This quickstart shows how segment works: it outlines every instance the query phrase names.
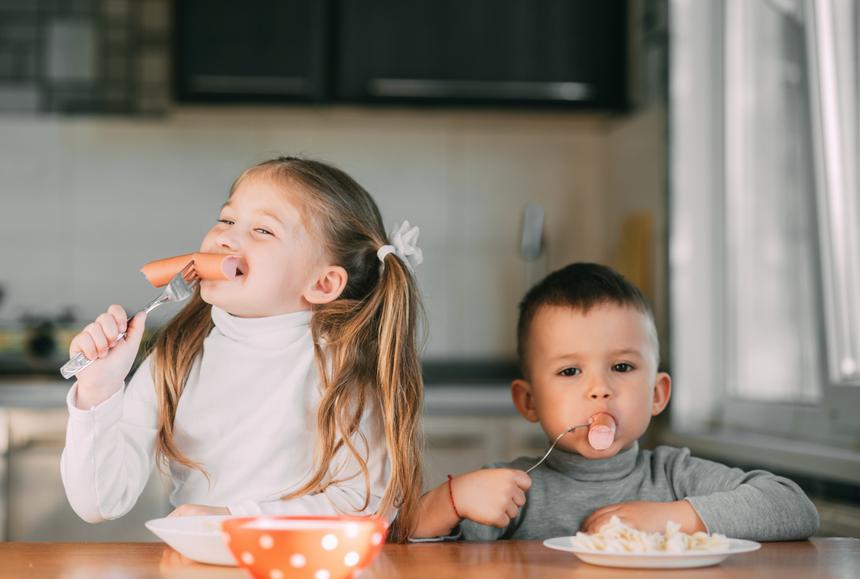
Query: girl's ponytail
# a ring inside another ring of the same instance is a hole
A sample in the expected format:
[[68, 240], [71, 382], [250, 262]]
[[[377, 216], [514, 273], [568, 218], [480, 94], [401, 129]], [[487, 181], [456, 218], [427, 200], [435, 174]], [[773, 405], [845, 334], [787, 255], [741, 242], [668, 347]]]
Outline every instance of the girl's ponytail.
[[[392, 531], [392, 539], [401, 542], [407, 539], [416, 522], [418, 500], [422, 486], [422, 455], [424, 444], [421, 423], [423, 396], [423, 381], [416, 339], [418, 321], [423, 317], [414, 276], [397, 256], [390, 255], [385, 258], [376, 285], [363, 300], [344, 298], [318, 307], [311, 323], [317, 346], [317, 358], [324, 384], [317, 420], [319, 446], [315, 473], [302, 487], [284, 498], [288, 499], [324, 489], [343, 480], [331, 478], [329, 467], [336, 453], [344, 447], [357, 463], [365, 480], [365, 502], [361, 510], [368, 508], [370, 496], [367, 460], [352, 442], [358, 434], [361, 418], [369, 402], [377, 404], [381, 413], [391, 477], [376, 512], [382, 515], [398, 510], [397, 524]], [[374, 254], [375, 267], [381, 266]]]
[[379, 345], [377, 377], [387, 445], [391, 459], [391, 477], [388, 489], [382, 501], [382, 509], [396, 503], [399, 513], [393, 539], [405, 542], [416, 523], [418, 501], [422, 485], [422, 452], [424, 447], [423, 432], [420, 422], [423, 398], [423, 382], [421, 365], [417, 352], [416, 334], [421, 312], [416, 311], [420, 303], [414, 278], [401, 258], [389, 254], [385, 259], [378, 290], [381, 295], [381, 314], [379, 322]]

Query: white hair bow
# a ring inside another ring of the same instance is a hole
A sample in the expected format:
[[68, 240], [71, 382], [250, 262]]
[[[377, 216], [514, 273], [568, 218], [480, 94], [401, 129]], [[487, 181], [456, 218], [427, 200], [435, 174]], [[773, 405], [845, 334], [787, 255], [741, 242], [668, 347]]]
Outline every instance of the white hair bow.
[[418, 226], [410, 227], [409, 221], [405, 221], [393, 229], [390, 235], [391, 241], [391, 245], [383, 245], [378, 249], [377, 254], [380, 261], [384, 263], [384, 259], [389, 253], [393, 253], [405, 263], [410, 270], [414, 272], [414, 268], [423, 262], [423, 254], [421, 249], [417, 245], [418, 238], [420, 231]]

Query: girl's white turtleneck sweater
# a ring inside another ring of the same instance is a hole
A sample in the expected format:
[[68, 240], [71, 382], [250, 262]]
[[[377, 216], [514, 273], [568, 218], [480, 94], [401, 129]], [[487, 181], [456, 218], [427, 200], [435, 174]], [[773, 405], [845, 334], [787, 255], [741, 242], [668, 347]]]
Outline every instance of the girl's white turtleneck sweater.
[[[212, 306], [213, 331], [205, 338], [202, 352], [193, 365], [177, 408], [174, 426], [175, 444], [185, 456], [204, 467], [211, 477], [211, 484], [200, 471], [170, 461], [169, 471], [174, 486], [169, 500], [173, 505], [192, 504], [227, 507], [233, 515], [273, 514], [314, 515], [371, 513], [377, 510], [389, 473], [383, 428], [378, 408], [374, 407], [364, 415], [360, 429], [367, 443], [358, 437], [353, 441], [361, 455], [368, 457], [371, 498], [364, 512], [365, 481], [355, 460], [343, 449], [328, 468], [335, 480], [351, 479], [331, 485], [323, 492], [286, 501], [279, 498], [300, 487], [313, 473], [317, 431], [316, 416], [321, 382], [314, 354], [309, 310], [263, 318], [239, 318]], [[91, 523], [122, 517], [133, 507], [154, 469], [158, 411], [156, 395], [148, 358], [123, 390], [89, 410], [76, 407], [77, 385], [73, 386], [67, 397], [69, 416], [65, 448], [61, 460], [61, 473], [66, 495], [77, 515]]]

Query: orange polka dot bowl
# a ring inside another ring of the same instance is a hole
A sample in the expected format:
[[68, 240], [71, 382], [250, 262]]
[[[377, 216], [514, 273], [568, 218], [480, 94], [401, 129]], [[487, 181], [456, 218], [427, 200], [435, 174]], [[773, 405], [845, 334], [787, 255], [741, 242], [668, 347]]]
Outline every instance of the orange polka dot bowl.
[[319, 579], [344, 579], [353, 577], [357, 572], [369, 565], [382, 549], [388, 530], [388, 523], [381, 517], [355, 517], [339, 516], [325, 517], [259, 516], [223, 520], [222, 526], [228, 546], [239, 565], [256, 578], [264, 579], [296, 578]]

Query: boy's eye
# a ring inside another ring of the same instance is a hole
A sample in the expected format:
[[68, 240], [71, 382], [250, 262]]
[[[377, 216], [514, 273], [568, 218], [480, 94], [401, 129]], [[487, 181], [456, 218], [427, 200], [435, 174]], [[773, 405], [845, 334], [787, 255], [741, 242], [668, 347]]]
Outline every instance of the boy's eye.
[[569, 367], [571, 368], [566, 368], [559, 372], [560, 376], [570, 377], [574, 376], [580, 373], [581, 373], [580, 369], [573, 367]]
[[230, 225], [234, 224], [234, 222], [230, 220], [221, 218], [217, 220], [220, 223]]
[[634, 367], [630, 364], [626, 363], [620, 363], [616, 364], [612, 367], [614, 371], [623, 373], [627, 373], [633, 371]]
[[272, 235], [274, 234], [270, 231], [263, 228], [256, 228], [255, 231], [259, 232], [266, 235]]

